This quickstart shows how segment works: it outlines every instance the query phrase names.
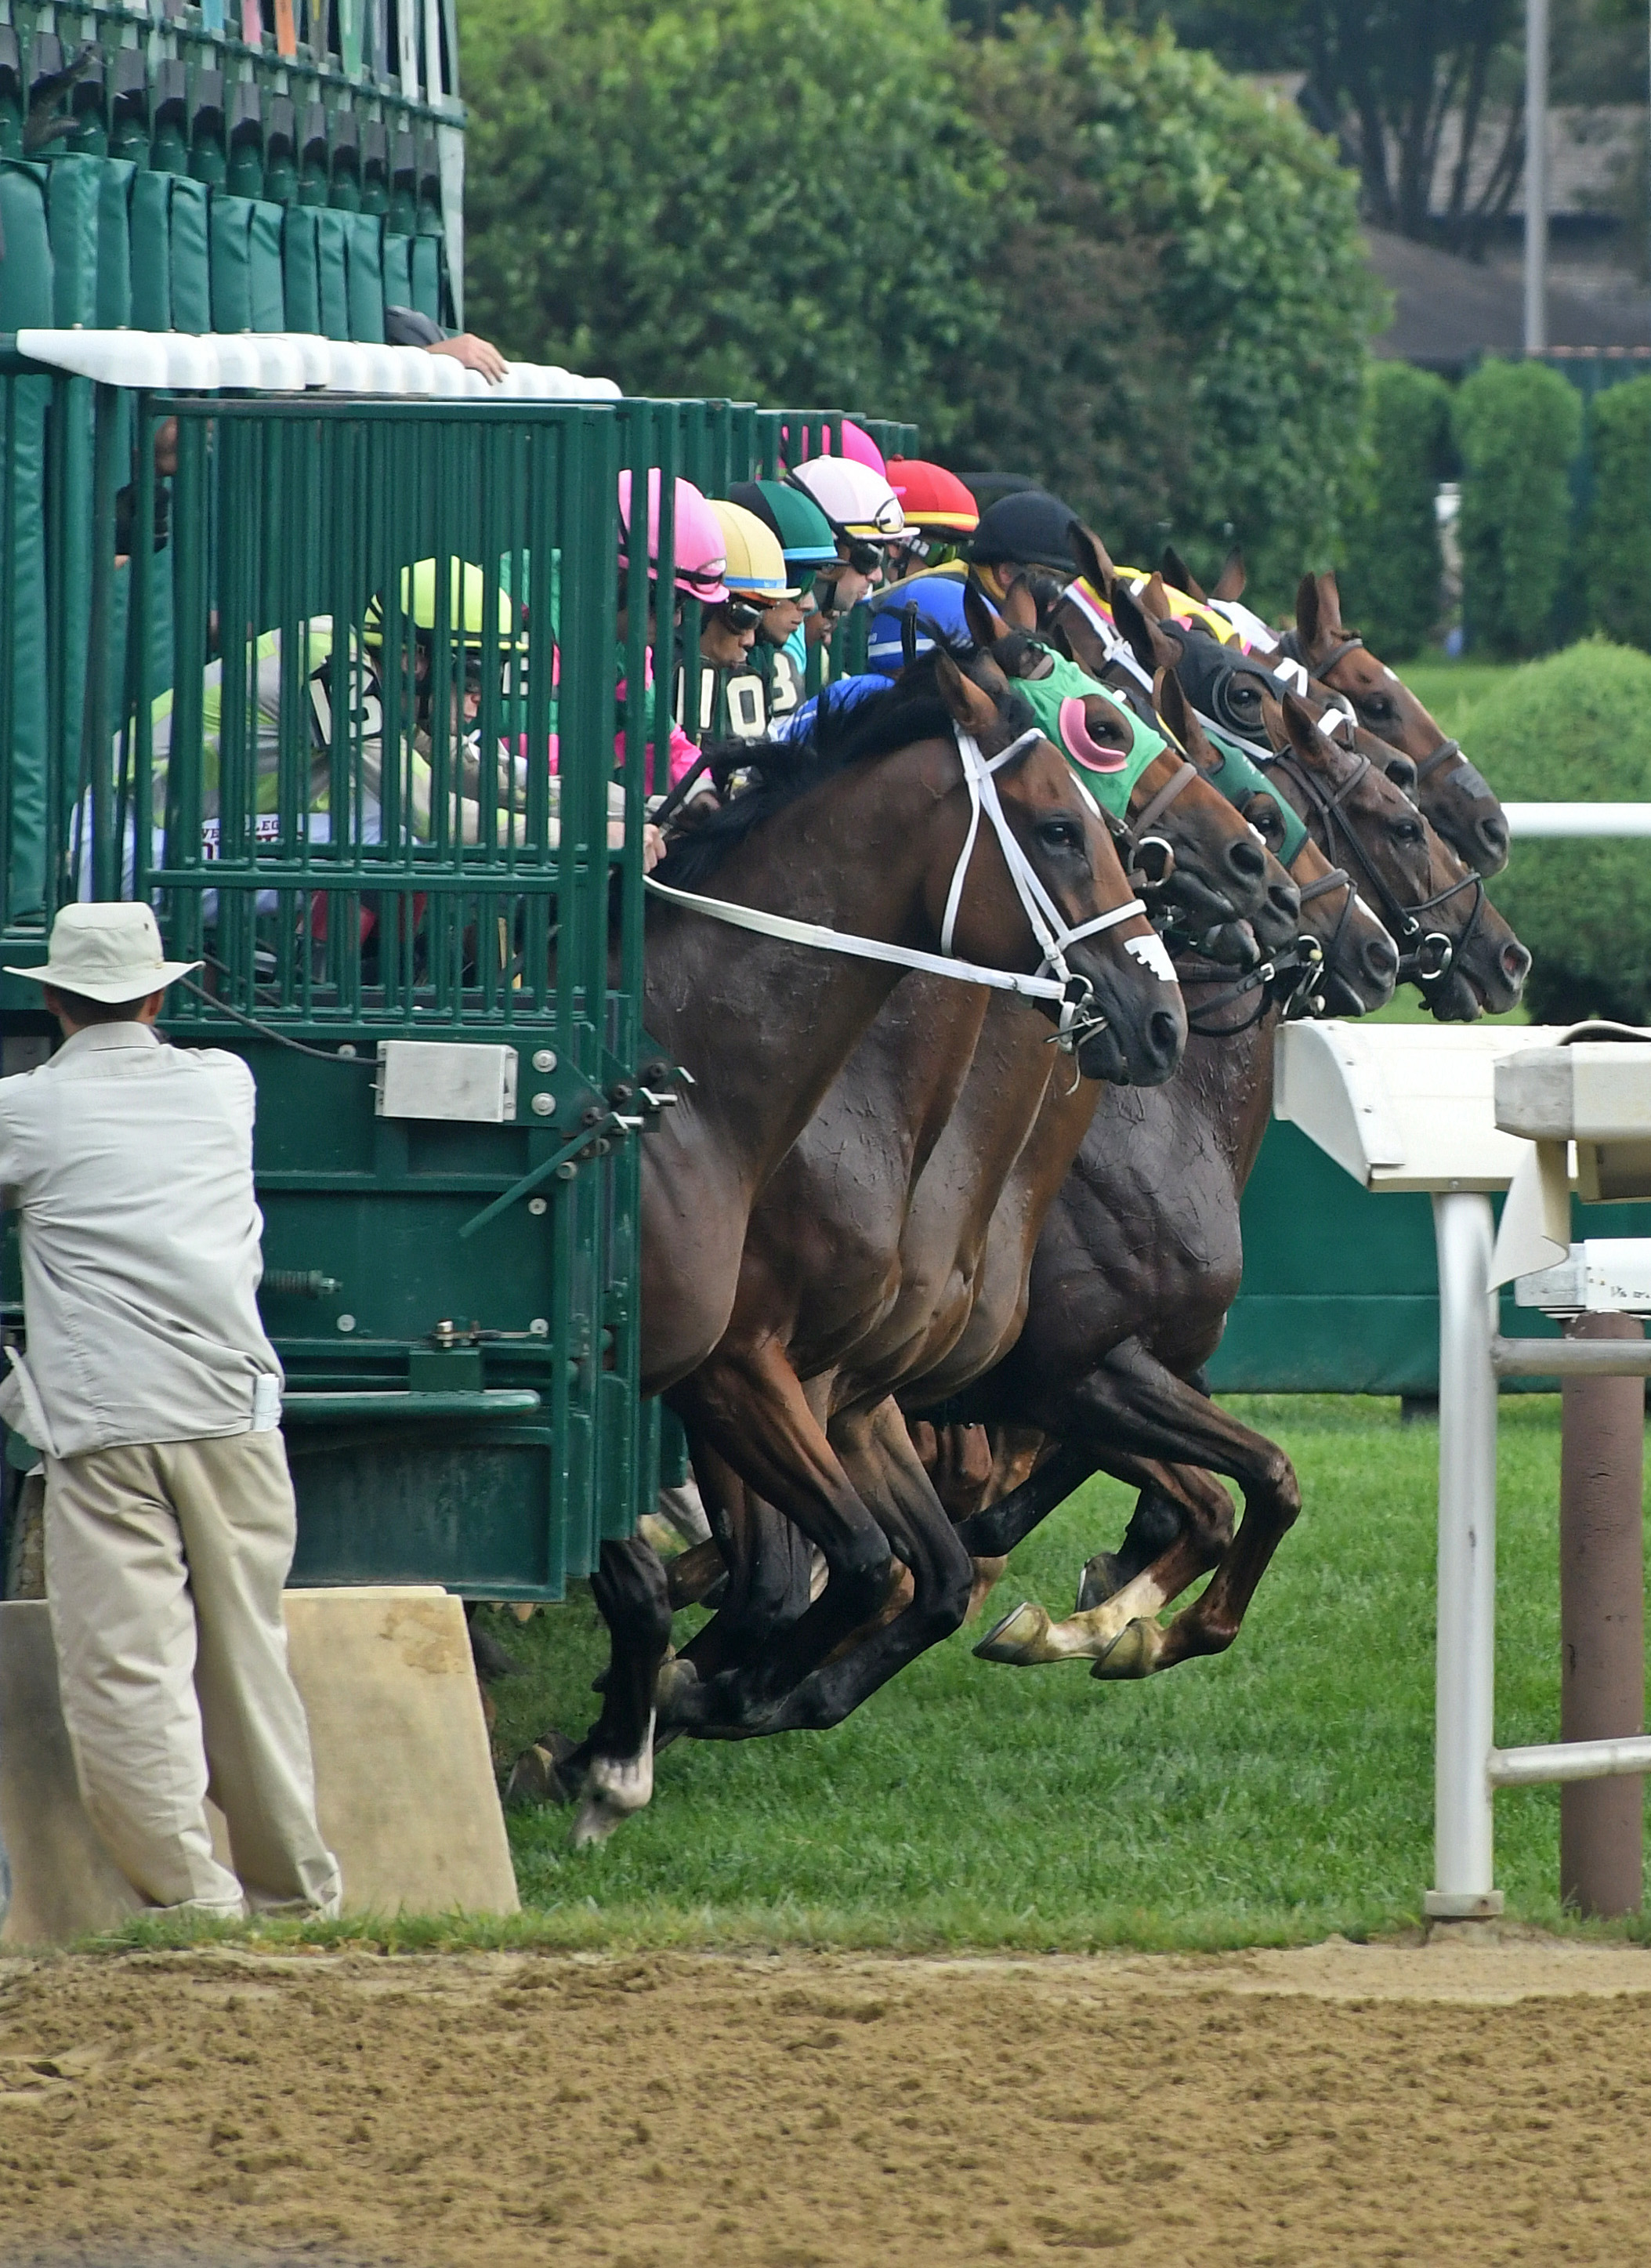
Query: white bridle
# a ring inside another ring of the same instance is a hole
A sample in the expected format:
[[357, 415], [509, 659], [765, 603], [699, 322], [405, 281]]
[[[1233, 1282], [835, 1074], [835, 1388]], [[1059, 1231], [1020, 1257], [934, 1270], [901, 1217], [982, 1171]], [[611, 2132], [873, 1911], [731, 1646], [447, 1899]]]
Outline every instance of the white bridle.
[[[1069, 968], [1066, 948], [1146, 911], [1139, 897], [1075, 926], [1067, 924], [1028, 862], [1003, 810], [993, 776], [1043, 736], [1033, 727], [991, 760], [984, 757], [976, 739], [959, 726], [954, 736], [970, 802], [969, 823], [947, 896], [939, 955], [680, 889], [647, 878], [646, 889], [667, 901], [735, 927], [816, 949], [829, 950], [1059, 1005], [1058, 1037], [1063, 1049], [1072, 1053], [1086, 1038], [1105, 1028], [1105, 1020], [1087, 1007], [1093, 993], [1089, 980]], [[952, 949], [965, 881], [977, 841], [983, 811], [991, 823], [1043, 959], [1035, 975], [984, 967], [958, 958]], [[1131, 953], [1164, 981], [1175, 983], [1173, 966], [1155, 933], [1125, 942]]]

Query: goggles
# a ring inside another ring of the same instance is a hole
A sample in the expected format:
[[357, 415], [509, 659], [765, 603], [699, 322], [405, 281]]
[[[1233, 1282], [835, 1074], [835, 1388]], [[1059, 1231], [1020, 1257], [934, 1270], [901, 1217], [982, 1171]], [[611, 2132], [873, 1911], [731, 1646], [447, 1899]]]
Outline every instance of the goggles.
[[720, 602], [711, 610], [713, 615], [738, 632], [756, 629], [771, 605], [778, 602], [778, 599], [763, 603], [747, 593], [731, 593], [728, 599]]
[[838, 562], [861, 575], [870, 575], [885, 563], [886, 551], [883, 544], [845, 534], [842, 539], [847, 549], [847, 560]]

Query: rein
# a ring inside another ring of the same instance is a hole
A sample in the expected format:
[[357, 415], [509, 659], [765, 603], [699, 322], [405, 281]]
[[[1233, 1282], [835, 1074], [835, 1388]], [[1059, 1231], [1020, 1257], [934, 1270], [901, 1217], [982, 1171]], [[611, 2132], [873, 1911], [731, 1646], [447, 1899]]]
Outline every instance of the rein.
[[[1063, 1052], [1074, 1053], [1084, 1041], [1107, 1028], [1106, 1020], [1089, 1006], [1094, 990], [1088, 979], [1069, 968], [1066, 948], [1146, 912], [1139, 897], [1074, 926], [1066, 924], [1014, 837], [999, 797], [994, 774], [1043, 737], [1036, 727], [1022, 734], [993, 759], [984, 757], [977, 741], [960, 726], [954, 736], [971, 806], [969, 827], [947, 894], [939, 955], [682, 890], [646, 877], [646, 890], [686, 909], [744, 930], [818, 950], [828, 950], [1059, 1005], [1058, 1040]], [[951, 947], [968, 872], [978, 838], [983, 811], [991, 823], [1043, 959], [1034, 976], [987, 968], [956, 958]], [[1174, 982], [1173, 966], [1155, 934], [1127, 942], [1131, 951], [1164, 981]]]
[[[1272, 760], [1295, 780], [1324, 821], [1328, 849], [1333, 850], [1338, 828], [1382, 908], [1385, 922], [1402, 949], [1398, 978], [1424, 988], [1440, 982], [1448, 974], [1458, 954], [1469, 946], [1482, 916], [1485, 898], [1482, 877], [1470, 872], [1427, 898], [1408, 904], [1400, 900], [1376, 868], [1346, 815], [1344, 802], [1373, 768], [1369, 758], [1359, 751], [1352, 775], [1329, 795], [1292, 751], [1278, 753]], [[1472, 905], [1460, 933], [1455, 939], [1439, 929], [1426, 929], [1422, 918], [1466, 890], [1473, 891]]]

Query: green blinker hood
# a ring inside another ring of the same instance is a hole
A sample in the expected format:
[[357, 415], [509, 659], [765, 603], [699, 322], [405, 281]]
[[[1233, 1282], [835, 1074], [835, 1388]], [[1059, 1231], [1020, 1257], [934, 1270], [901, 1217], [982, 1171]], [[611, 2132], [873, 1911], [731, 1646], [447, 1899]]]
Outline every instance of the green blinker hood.
[[[1055, 655], [1051, 673], [1039, 679], [1015, 679], [1013, 688], [1026, 699], [1043, 733], [1062, 750], [1072, 771], [1099, 805], [1117, 820], [1126, 820], [1131, 797], [1144, 771], [1170, 744], [1140, 719], [1120, 696], [1062, 656]], [[1088, 696], [1100, 696], [1119, 711], [1132, 727], [1133, 742], [1126, 756], [1096, 745], [1085, 730], [1081, 702]]]

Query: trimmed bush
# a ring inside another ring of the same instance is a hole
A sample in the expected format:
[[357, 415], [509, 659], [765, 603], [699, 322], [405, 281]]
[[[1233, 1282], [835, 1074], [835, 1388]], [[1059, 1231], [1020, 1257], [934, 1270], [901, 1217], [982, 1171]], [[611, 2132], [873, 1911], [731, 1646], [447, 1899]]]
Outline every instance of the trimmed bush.
[[1469, 644], [1508, 655], [1537, 654], [1554, 644], [1556, 611], [1571, 560], [1569, 468], [1581, 444], [1582, 420], [1581, 397], [1565, 378], [1543, 364], [1493, 362], [1485, 364], [1461, 385], [1455, 401], [1454, 429], [1463, 468], [1460, 525], [1463, 574], [1463, 609]]
[[[1511, 674], [1472, 711], [1470, 752], [1500, 797], [1511, 800], [1651, 801], [1651, 656], [1592, 640]], [[1651, 1023], [1651, 864], [1640, 842], [1558, 841], [1515, 843], [1507, 870], [1490, 884], [1491, 895], [1535, 958], [1524, 999], [1537, 1021], [1567, 1023], [1594, 1012], [1639, 1024]]]
[[1590, 415], [1594, 491], [1587, 522], [1585, 567], [1589, 627], [1618, 642], [1651, 650], [1651, 379], [1648, 375], [1612, 387], [1595, 398]]
[[1412, 656], [1423, 646], [1439, 613], [1442, 557], [1435, 506], [1436, 490], [1449, 460], [1451, 391], [1440, 377], [1404, 363], [1372, 359], [1367, 368], [1364, 410], [1365, 464], [1360, 485], [1346, 515], [1346, 533], [1339, 577], [1345, 620], [1357, 624], [1375, 652], [1396, 660]]

